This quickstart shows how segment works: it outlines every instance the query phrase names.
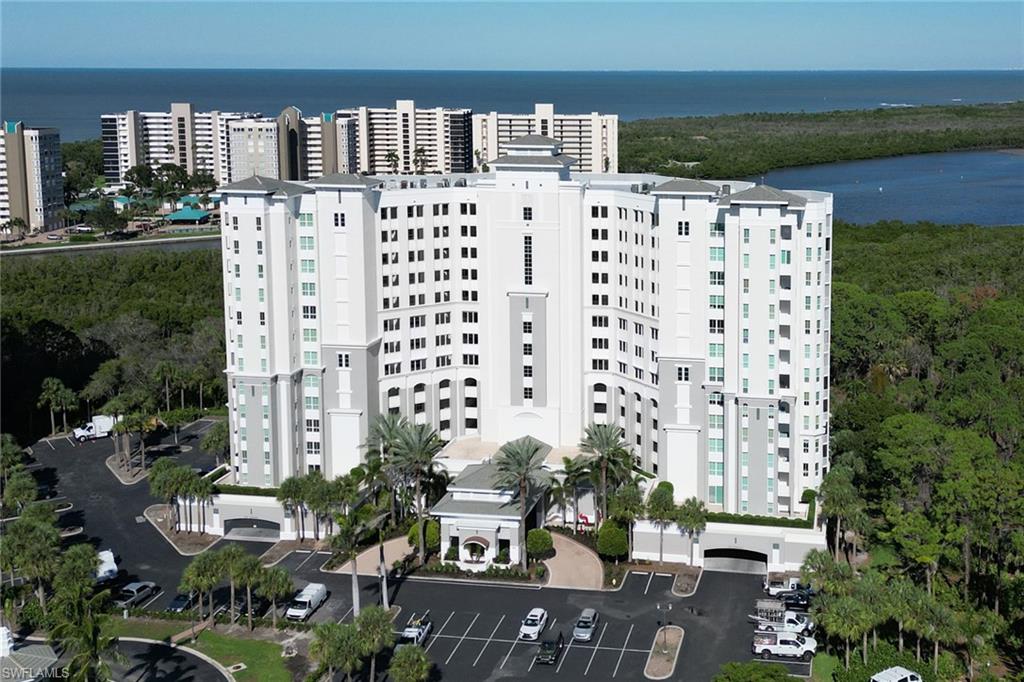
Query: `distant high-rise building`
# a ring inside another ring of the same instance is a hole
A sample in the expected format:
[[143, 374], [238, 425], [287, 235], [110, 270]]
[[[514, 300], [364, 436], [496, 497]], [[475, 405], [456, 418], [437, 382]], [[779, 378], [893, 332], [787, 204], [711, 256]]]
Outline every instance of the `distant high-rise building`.
[[0, 138], [0, 224], [4, 224], [19, 217], [31, 233], [53, 229], [60, 225], [60, 212], [64, 207], [62, 165], [59, 132], [56, 128], [28, 128], [21, 122], [3, 122], [3, 134]]
[[473, 115], [473, 149], [477, 168], [507, 152], [506, 147], [510, 141], [524, 135], [539, 135], [561, 140], [563, 152], [577, 160], [574, 169], [579, 172], [602, 173], [618, 173], [618, 116], [614, 114], [555, 114], [553, 104], [537, 103], [533, 113], [511, 114], [494, 112]]
[[172, 103], [170, 112], [141, 112], [132, 110], [101, 115], [104, 175], [109, 185], [123, 185], [125, 172], [132, 167], [142, 164], [154, 167], [167, 163], [179, 165], [191, 174], [202, 172], [211, 174], [218, 184], [229, 182], [231, 177], [229, 146], [230, 124], [235, 121], [260, 118], [259, 113], [207, 112], [196, 112], [191, 103]]

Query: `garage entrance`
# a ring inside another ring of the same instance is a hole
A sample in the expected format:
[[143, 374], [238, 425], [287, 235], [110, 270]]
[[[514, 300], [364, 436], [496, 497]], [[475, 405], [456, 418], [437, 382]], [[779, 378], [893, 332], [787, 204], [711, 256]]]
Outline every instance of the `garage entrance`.
[[269, 520], [256, 518], [238, 518], [224, 521], [225, 538], [238, 540], [261, 541], [273, 543], [280, 540], [280, 524]]
[[736, 548], [724, 548], [720, 549], [704, 549], [704, 570], [761, 575], [766, 575], [768, 558], [766, 554], [758, 552]]

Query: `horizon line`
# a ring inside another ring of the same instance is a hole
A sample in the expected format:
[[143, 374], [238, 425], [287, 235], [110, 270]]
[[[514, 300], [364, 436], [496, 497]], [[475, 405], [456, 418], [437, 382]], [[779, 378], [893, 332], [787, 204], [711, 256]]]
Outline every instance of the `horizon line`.
[[760, 69], [540, 69], [481, 69], [365, 67], [361, 68], [327, 67], [278, 67], [264, 66], [246, 67], [164, 66], [6, 66], [0, 66], [0, 71], [29, 70], [92, 71], [304, 71], [327, 72], [385, 72], [408, 73], [642, 73], [686, 74], [701, 73], [899, 73], [937, 73], [960, 72], [966, 73], [993, 72], [1024, 72], [1024, 66], [975, 68], [880, 68]]

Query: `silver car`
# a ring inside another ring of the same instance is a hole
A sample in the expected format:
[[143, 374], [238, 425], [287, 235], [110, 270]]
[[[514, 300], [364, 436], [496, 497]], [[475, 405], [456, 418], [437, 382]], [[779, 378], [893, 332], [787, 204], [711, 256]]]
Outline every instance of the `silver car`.
[[581, 613], [573, 630], [573, 638], [578, 641], [587, 642], [591, 641], [599, 620], [599, 615], [595, 609], [589, 608], [585, 608]]

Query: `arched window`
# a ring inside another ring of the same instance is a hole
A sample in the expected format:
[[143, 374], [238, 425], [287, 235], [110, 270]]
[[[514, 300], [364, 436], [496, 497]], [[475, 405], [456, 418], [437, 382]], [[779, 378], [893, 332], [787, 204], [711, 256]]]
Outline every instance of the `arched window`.
[[594, 389], [595, 393], [606, 393], [607, 389], [606, 385], [602, 383], [598, 383], [594, 385]]
[[396, 386], [387, 391], [387, 412], [394, 414], [398, 414], [400, 411], [400, 391]]

